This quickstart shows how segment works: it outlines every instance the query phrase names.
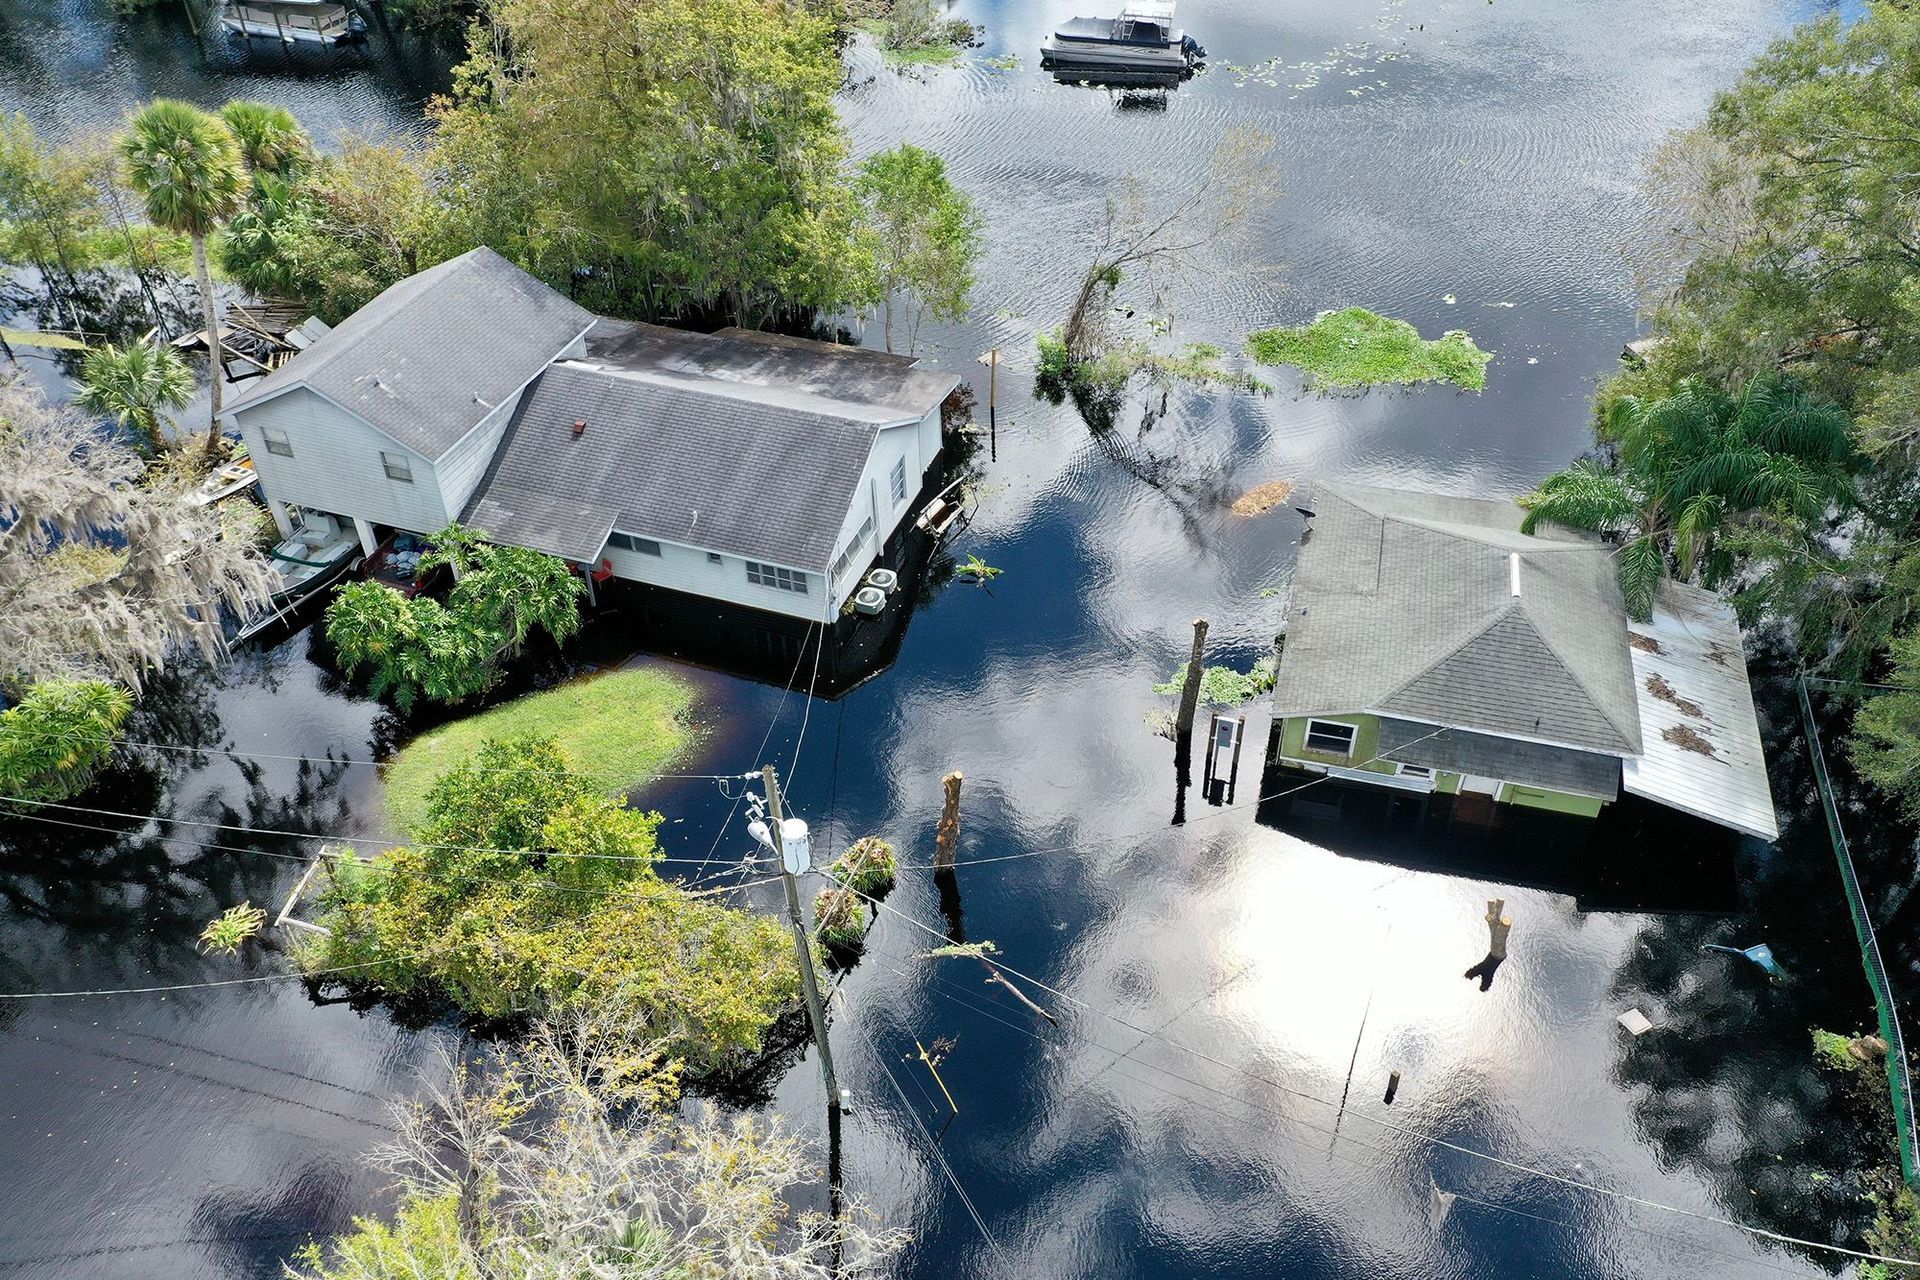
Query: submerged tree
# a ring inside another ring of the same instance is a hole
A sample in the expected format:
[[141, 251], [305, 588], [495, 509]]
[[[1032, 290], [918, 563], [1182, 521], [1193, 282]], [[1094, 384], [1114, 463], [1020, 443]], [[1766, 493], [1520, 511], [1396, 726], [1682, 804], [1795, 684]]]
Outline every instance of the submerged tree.
[[211, 403], [206, 446], [210, 456], [218, 444], [224, 375], [220, 347], [220, 303], [213, 287], [207, 253], [207, 239], [239, 209], [244, 194], [241, 151], [227, 123], [195, 106], [175, 100], [157, 99], [134, 113], [120, 145], [131, 185], [144, 202], [147, 218], [155, 225], [190, 237], [210, 356]]
[[16, 799], [63, 801], [85, 790], [112, 754], [117, 734], [132, 710], [132, 699], [123, 687], [108, 681], [55, 679], [30, 686], [15, 705], [0, 714], [0, 793]]
[[868, 159], [861, 167], [857, 192], [867, 208], [887, 350], [894, 350], [894, 309], [896, 296], [903, 300], [907, 319], [907, 352], [914, 350], [923, 317], [946, 321], [964, 320], [974, 279], [974, 266], [982, 244], [982, 221], [970, 198], [951, 183], [939, 156], [906, 143]]
[[150, 339], [128, 343], [125, 347], [110, 345], [89, 350], [82, 365], [81, 386], [73, 401], [80, 407], [134, 430], [148, 454], [162, 452], [168, 445], [162, 421], [162, 411], [178, 410], [191, 402], [198, 382], [186, 361], [174, 348]]
[[363, 1217], [347, 1235], [303, 1252], [291, 1274], [304, 1280], [479, 1280], [496, 1277], [626, 1277], [665, 1280], [853, 1280], [874, 1275], [907, 1241], [902, 1233], [880, 1229], [858, 1203], [834, 1215], [793, 1209], [788, 1200], [819, 1179], [819, 1162], [795, 1136], [749, 1117], [727, 1120], [706, 1105], [675, 1113], [676, 1080], [659, 1053], [632, 1042], [633, 1027], [615, 1011], [539, 1026], [529, 1043], [483, 1072], [443, 1055], [444, 1085], [434, 1085], [425, 1100], [396, 1107], [396, 1138], [373, 1153], [373, 1162], [396, 1181], [401, 1199], [392, 1225]]
[[18, 688], [49, 677], [109, 678], [135, 687], [179, 646], [190, 645], [211, 656], [225, 649], [221, 620], [225, 610], [244, 616], [264, 607], [271, 590], [270, 568], [250, 542], [225, 538], [216, 508], [190, 505], [179, 481], [168, 475], [151, 476], [135, 451], [99, 437], [92, 425], [72, 411], [50, 407], [30, 388], [15, 384], [0, 388], [0, 617], [0, 687]]
[[1920, 630], [1912, 631], [1891, 644], [1892, 669], [1888, 681], [1894, 688], [1865, 700], [1857, 713], [1848, 746], [1850, 757], [1857, 771], [1899, 803], [1909, 820], [1920, 821]]
[[1546, 478], [1519, 502], [1528, 509], [1521, 529], [1532, 534], [1542, 522], [1616, 535], [1624, 540], [1616, 556], [1628, 612], [1640, 620], [1650, 616], [1655, 589], [1671, 567], [1681, 579], [1716, 587], [1735, 567], [1726, 536], [1731, 526], [1757, 522], [1810, 534], [1845, 493], [1853, 455], [1846, 413], [1789, 378], [1766, 376], [1751, 379], [1736, 397], [1694, 380], [1655, 400], [1630, 396], [1615, 403], [1603, 436], [1618, 452], [1612, 466], [1588, 459]]

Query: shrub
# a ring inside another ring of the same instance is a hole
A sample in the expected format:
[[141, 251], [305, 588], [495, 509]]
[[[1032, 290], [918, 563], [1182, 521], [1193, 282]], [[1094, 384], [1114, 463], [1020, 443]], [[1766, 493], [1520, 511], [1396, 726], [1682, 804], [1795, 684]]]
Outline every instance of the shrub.
[[106, 681], [49, 680], [30, 686], [17, 705], [0, 714], [0, 793], [17, 799], [59, 802], [84, 792], [115, 750], [115, 736], [132, 710], [132, 697], [123, 687]]
[[856, 841], [827, 868], [827, 875], [856, 894], [878, 897], [890, 890], [895, 883], [898, 867], [895, 849], [890, 843], [876, 836], [867, 836]]
[[237, 952], [243, 944], [257, 936], [265, 924], [266, 914], [264, 910], [252, 906], [249, 901], [229, 909], [207, 924], [199, 939], [204, 950], [231, 956]]
[[818, 937], [829, 948], [841, 951], [854, 951], [863, 947], [868, 921], [868, 912], [865, 904], [859, 897], [845, 889], [829, 889], [821, 892], [815, 899], [815, 918]]
[[491, 1017], [622, 1004], [633, 1009], [636, 1035], [654, 1041], [695, 1075], [724, 1069], [758, 1052], [767, 1029], [796, 999], [799, 984], [788, 937], [778, 922], [695, 895], [653, 873], [660, 818], [599, 795], [592, 779], [575, 772], [552, 739], [524, 738], [489, 742], [432, 786], [415, 845], [386, 852], [359, 869], [337, 859], [320, 922], [333, 932], [299, 957], [308, 971], [365, 965], [355, 976], [397, 992], [438, 991], [468, 1013]]

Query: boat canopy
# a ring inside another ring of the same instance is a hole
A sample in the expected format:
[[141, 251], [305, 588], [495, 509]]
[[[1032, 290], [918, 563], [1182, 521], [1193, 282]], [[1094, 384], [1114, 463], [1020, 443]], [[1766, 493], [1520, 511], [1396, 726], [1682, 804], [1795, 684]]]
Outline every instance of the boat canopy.
[[1123, 10], [1121, 15], [1123, 19], [1128, 19], [1170, 23], [1174, 12], [1174, 0], [1132, 0]]

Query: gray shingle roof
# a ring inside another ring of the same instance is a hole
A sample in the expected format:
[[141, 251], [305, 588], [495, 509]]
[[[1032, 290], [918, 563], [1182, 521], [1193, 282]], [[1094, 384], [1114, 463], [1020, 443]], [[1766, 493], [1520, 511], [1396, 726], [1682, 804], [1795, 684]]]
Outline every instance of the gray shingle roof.
[[593, 315], [484, 246], [394, 284], [229, 406], [235, 412], [300, 384], [358, 414], [398, 442], [429, 459], [438, 459], [495, 407], [537, 374], [593, 322]]
[[[464, 521], [499, 538], [583, 560], [598, 553], [606, 528], [801, 569], [825, 571], [879, 429], [910, 414], [840, 403], [804, 391], [677, 373], [630, 370], [568, 360], [552, 367], [525, 395], [495, 464], [477, 492]], [[930, 409], [952, 387], [954, 378], [914, 373], [915, 381], [932, 377]], [[580, 437], [572, 433], [576, 419], [588, 423]]]
[[[1566, 533], [1520, 534], [1521, 510], [1513, 503], [1345, 485], [1317, 486], [1313, 532], [1300, 548], [1275, 694], [1276, 713], [1283, 715], [1368, 712], [1619, 755], [1641, 751], [1641, 734], [1626, 638], [1626, 619], [1611, 555], [1600, 543]], [[1513, 590], [1515, 555], [1518, 559], [1518, 595]]]
[[1383, 758], [1442, 771], [1479, 775], [1530, 786], [1610, 800], [1618, 799], [1623, 766], [1619, 758], [1453, 729], [1435, 736], [1429, 724], [1382, 719], [1377, 750]]

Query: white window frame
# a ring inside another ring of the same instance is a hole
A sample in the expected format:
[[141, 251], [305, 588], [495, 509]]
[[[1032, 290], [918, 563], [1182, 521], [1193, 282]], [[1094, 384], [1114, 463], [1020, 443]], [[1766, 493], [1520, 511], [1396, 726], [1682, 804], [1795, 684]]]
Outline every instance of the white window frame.
[[768, 564], [745, 559], [744, 564], [749, 583], [771, 589], [780, 590], [802, 595], [811, 594], [807, 573], [782, 566]]
[[609, 534], [608, 544], [618, 549], [660, 558], [663, 554], [661, 544], [654, 540], [645, 538], [615, 530]]
[[1434, 778], [1436, 772], [1431, 767], [1412, 764], [1396, 763], [1396, 773], [1401, 776], [1408, 776], [1430, 780]]
[[890, 474], [890, 485], [894, 505], [898, 505], [906, 501], [906, 480], [905, 459], [903, 455], [895, 463]]
[[865, 546], [873, 530], [874, 520], [870, 513], [865, 519], [854, 537], [835, 558], [832, 569], [832, 579], [837, 582], [851, 565], [852, 560]]
[[294, 456], [294, 450], [289, 436], [283, 429], [272, 427], [262, 427], [263, 441], [267, 452], [272, 455], [290, 458]]
[[[1352, 759], [1356, 749], [1359, 726], [1355, 723], [1309, 717], [1303, 737], [1303, 750], [1317, 754]], [[1343, 750], [1335, 750], [1315, 745], [1313, 741], [1317, 725], [1346, 731], [1346, 744]]]
[[410, 484], [414, 482], [410, 461], [405, 455], [381, 451], [380, 455], [386, 477], [390, 480]]

